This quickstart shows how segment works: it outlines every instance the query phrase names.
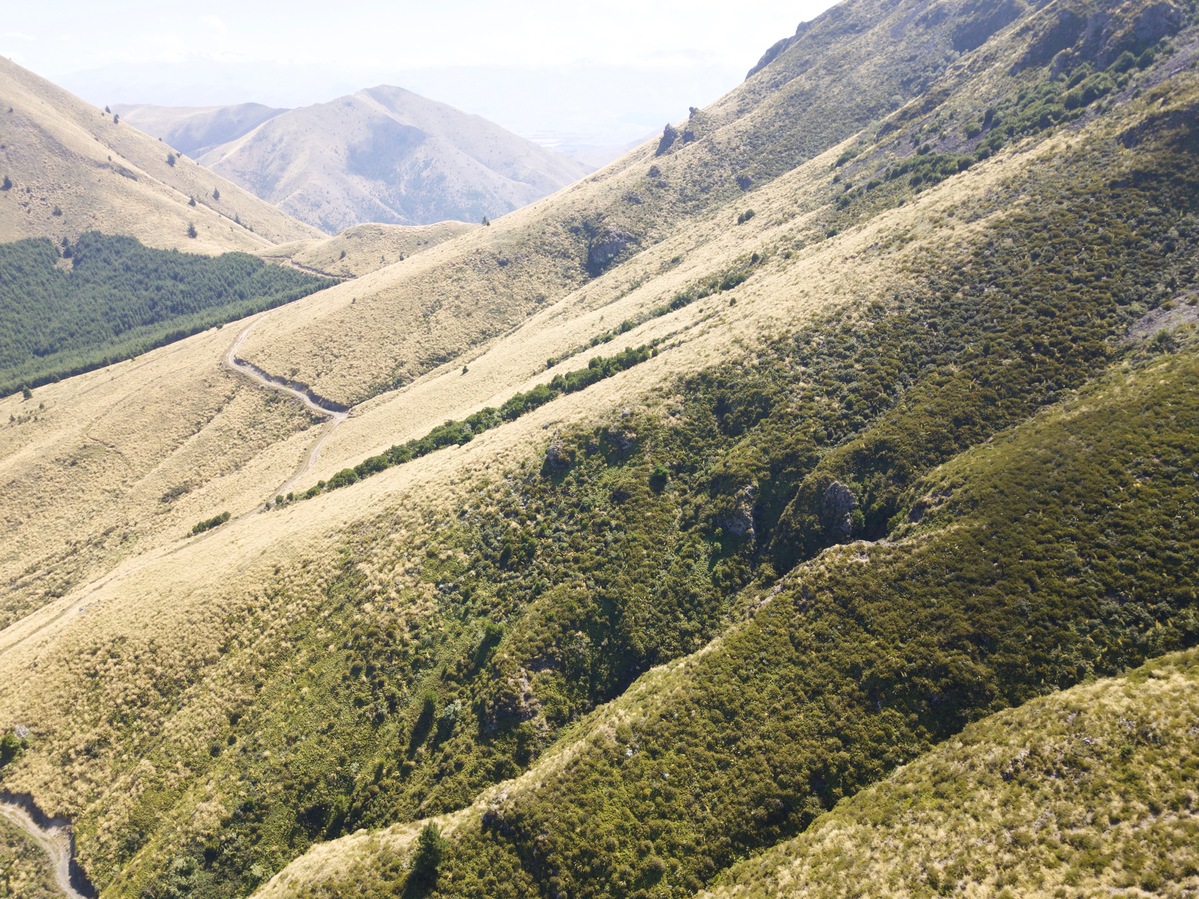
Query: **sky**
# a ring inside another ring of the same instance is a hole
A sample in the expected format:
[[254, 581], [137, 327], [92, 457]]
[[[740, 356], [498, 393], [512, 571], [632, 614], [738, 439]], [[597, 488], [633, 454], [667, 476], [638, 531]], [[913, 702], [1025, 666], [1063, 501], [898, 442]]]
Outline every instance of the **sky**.
[[197, 106], [252, 102], [288, 108], [322, 102], [377, 84], [394, 84], [487, 118], [519, 134], [552, 146], [608, 148], [630, 144], [686, 116], [689, 106], [704, 106], [734, 87], [768, 47], [832, 4], [831, 0], [615, 0], [567, 3], [559, 0], [442, 0], [438, 3], [277, 0], [133, 3], [68, 0], [44, 4], [12, 3], [0, 19], [0, 54], [98, 105], [143, 104]]

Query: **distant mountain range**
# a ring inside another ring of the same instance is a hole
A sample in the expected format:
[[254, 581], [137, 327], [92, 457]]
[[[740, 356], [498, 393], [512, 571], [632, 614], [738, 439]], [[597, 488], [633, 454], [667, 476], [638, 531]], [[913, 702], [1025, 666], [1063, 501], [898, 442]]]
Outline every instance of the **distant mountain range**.
[[584, 176], [590, 169], [582, 163], [517, 136], [488, 121], [397, 87], [379, 86], [325, 103], [292, 110], [279, 110], [257, 104], [196, 108], [144, 106], [117, 107], [128, 121], [198, 159], [205, 166], [239, 184], [298, 219], [332, 234], [360, 223], [428, 224], [445, 220], [476, 221], [505, 214], [542, 197]]
[[239, 138], [269, 119], [289, 110], [255, 103], [244, 103], [226, 106], [185, 107], [145, 105], [117, 105], [114, 110], [142, 130], [157, 137], [190, 156], [197, 158], [221, 145]]

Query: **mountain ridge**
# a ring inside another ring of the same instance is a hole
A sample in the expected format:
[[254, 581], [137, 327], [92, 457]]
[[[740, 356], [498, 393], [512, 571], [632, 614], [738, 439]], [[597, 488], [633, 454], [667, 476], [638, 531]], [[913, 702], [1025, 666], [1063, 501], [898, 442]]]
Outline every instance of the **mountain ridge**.
[[166, 107], [149, 104], [117, 104], [115, 111], [134, 125], [194, 158], [198, 158], [217, 147], [241, 136], [268, 119], [288, 110], [256, 103], [245, 103], [228, 106], [189, 107]]
[[583, 165], [520, 138], [478, 116], [469, 115], [401, 88], [382, 85], [327, 102], [290, 110], [232, 107], [214, 110], [175, 111], [140, 106], [131, 111], [167, 135], [185, 133], [192, 122], [206, 141], [215, 137], [208, 133], [232, 119], [227, 138], [203, 149], [199, 162], [239, 183], [293, 215], [331, 234], [362, 223], [422, 225], [449, 219], [475, 222], [511, 211], [578, 179], [589, 170]]
[[119, 121], [119, 114], [105, 113], [7, 60], [0, 60], [0, 84], [5, 120], [5, 144], [0, 160], [11, 187], [0, 194], [0, 239], [10, 241], [32, 236], [74, 240], [87, 230], [132, 235], [149, 246], [212, 254], [232, 250], [254, 251], [281, 241], [318, 236], [319, 232], [295, 220], [223, 178], [215, 176], [162, 143]]

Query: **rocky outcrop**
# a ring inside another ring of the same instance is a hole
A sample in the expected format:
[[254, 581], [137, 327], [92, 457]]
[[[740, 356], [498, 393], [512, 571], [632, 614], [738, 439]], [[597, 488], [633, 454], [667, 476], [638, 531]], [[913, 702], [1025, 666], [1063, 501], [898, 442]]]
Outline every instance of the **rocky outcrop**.
[[757, 484], [748, 484], [739, 490], [735, 496], [735, 504], [731, 510], [727, 511], [718, 518], [716, 522], [726, 533], [738, 538], [756, 538], [753, 513], [757, 494]]
[[838, 542], [849, 540], [853, 531], [852, 512], [859, 505], [851, 489], [838, 481], [834, 481], [825, 491], [821, 506], [820, 519], [827, 532]]
[[598, 232], [589, 242], [586, 264], [586, 270], [591, 277], [597, 277], [625, 255], [628, 249], [639, 244], [639, 237], [623, 230], [605, 229]]
[[544, 464], [545, 469], [553, 471], [563, 471], [569, 468], [573, 462], [573, 453], [566, 445], [560, 436], [555, 436], [551, 441], [545, 453]]

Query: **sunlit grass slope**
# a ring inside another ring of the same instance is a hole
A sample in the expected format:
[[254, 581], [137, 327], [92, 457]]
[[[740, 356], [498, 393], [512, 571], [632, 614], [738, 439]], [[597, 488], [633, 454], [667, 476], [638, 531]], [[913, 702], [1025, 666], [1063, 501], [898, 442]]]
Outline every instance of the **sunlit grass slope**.
[[[859, 3], [819, 20], [770, 66], [709, 110], [700, 110], [673, 129], [676, 139], [651, 142], [552, 198], [505, 216], [443, 256], [426, 255], [426, 267], [388, 270], [363, 289], [342, 288], [309, 307], [312, 317], [279, 320], [257, 333], [247, 353], [268, 368], [295, 364], [299, 377], [325, 395], [355, 402], [413, 378], [431, 363], [457, 354], [474, 342], [503, 332], [536, 310], [689, 225], [703, 230], [716, 210], [725, 209], [721, 230], [754, 203], [753, 191], [878, 121], [924, 91], [957, 58], [945, 17], [919, 15], [924, 3], [888, 4]], [[815, 192], [792, 197], [794, 213], [810, 211], [830, 198]], [[986, 14], [965, 4], [947, 3], [944, 13], [968, 21]]]
[[367, 224], [351, 227], [331, 238], [292, 242], [260, 252], [265, 258], [290, 260], [303, 267], [340, 277], [353, 277], [366, 274], [402, 261], [407, 258], [480, 225], [462, 222], [448, 221], [432, 225], [418, 226]]
[[[132, 235], [149, 246], [213, 254], [233, 250], [253, 251], [282, 241], [321, 236], [316, 231], [138, 130], [5, 59], [0, 59], [0, 113], [3, 123], [0, 156], [0, 177], [11, 185], [0, 193], [0, 242], [39, 236], [73, 241], [86, 231]], [[189, 225], [194, 225], [195, 237], [189, 236]]]

